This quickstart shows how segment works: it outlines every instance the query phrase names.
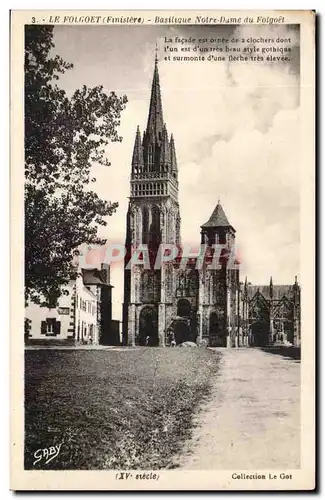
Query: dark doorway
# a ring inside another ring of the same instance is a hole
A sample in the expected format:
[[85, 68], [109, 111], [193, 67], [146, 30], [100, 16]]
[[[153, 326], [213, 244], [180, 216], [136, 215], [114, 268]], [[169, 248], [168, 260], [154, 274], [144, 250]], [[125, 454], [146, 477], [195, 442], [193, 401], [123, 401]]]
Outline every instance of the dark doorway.
[[217, 313], [213, 312], [210, 316], [209, 331], [209, 347], [227, 347], [227, 338], [224, 329], [224, 322], [219, 319]]
[[175, 339], [177, 345], [187, 341], [191, 341], [191, 334], [190, 329], [186, 321], [182, 320], [177, 320], [174, 325]]
[[265, 322], [259, 322], [261, 321], [257, 322], [256, 322], [251, 325], [251, 341], [253, 345], [254, 346], [258, 347], [262, 347], [268, 344], [269, 340], [269, 324]]
[[188, 341], [195, 341], [196, 321], [196, 316], [195, 311], [192, 311], [190, 302], [186, 299], [179, 299], [177, 305], [177, 314], [178, 320], [176, 320], [174, 328], [175, 330], [175, 339], [177, 344]]
[[284, 332], [286, 335], [286, 340], [291, 343], [293, 344], [294, 342], [294, 330], [293, 321], [289, 320], [284, 320], [283, 323], [284, 328]]
[[159, 346], [158, 325], [158, 317], [156, 309], [153, 307], [144, 307], [141, 311], [139, 321], [139, 339], [140, 345], [155, 346]]

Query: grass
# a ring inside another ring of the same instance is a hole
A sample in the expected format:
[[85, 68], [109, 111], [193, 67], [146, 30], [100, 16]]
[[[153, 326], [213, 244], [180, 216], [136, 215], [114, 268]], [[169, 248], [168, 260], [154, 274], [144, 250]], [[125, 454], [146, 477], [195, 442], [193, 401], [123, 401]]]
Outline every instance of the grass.
[[[193, 417], [203, 399], [208, 396], [212, 379], [218, 368], [219, 354], [200, 348], [169, 349], [165, 348], [140, 348], [115, 351], [47, 350], [28, 350], [25, 354], [25, 469], [156, 469], [177, 467], [175, 456], [181, 449], [183, 442], [190, 437], [193, 424]], [[59, 456], [46, 465], [42, 459], [33, 467], [34, 453], [38, 449], [58, 445], [63, 442]]]

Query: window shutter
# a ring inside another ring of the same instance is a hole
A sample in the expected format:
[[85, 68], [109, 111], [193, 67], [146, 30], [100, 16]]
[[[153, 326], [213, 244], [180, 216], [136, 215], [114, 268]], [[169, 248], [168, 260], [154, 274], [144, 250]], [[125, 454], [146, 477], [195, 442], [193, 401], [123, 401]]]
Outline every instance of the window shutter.
[[47, 331], [47, 322], [45, 321], [41, 321], [41, 334], [46, 335]]

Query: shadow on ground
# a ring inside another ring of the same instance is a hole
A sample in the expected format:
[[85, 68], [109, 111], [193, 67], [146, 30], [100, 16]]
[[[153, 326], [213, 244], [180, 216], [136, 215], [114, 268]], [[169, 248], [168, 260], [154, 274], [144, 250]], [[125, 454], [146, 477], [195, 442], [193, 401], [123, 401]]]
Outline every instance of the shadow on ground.
[[281, 355], [282, 356], [291, 359], [300, 360], [301, 358], [301, 349], [300, 347], [288, 346], [269, 346], [267, 347], [261, 348], [263, 351], [272, 353], [273, 354]]

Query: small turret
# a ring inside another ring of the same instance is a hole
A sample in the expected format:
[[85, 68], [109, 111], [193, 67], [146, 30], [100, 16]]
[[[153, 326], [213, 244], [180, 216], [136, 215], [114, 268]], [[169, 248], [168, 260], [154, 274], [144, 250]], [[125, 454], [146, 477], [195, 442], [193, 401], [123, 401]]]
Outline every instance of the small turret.
[[169, 146], [168, 135], [166, 127], [164, 124], [162, 140], [161, 153], [160, 159], [161, 171], [165, 171], [169, 170], [170, 164], [170, 150]]
[[142, 170], [144, 166], [143, 151], [142, 147], [141, 136], [139, 126], [137, 128], [134, 146], [132, 161], [132, 173], [136, 173]]
[[235, 234], [235, 230], [229, 222], [219, 200], [216, 206], [208, 221], [201, 226], [201, 237], [202, 235], [201, 243], [207, 243], [209, 246], [213, 244], [226, 244], [227, 242], [230, 247], [234, 242]]
[[175, 178], [177, 178], [178, 171], [176, 154], [175, 147], [174, 139], [173, 134], [171, 134], [170, 143], [170, 153], [171, 169], [173, 173]]
[[248, 293], [248, 289], [247, 276], [245, 277], [244, 290], [244, 296], [247, 297]]

